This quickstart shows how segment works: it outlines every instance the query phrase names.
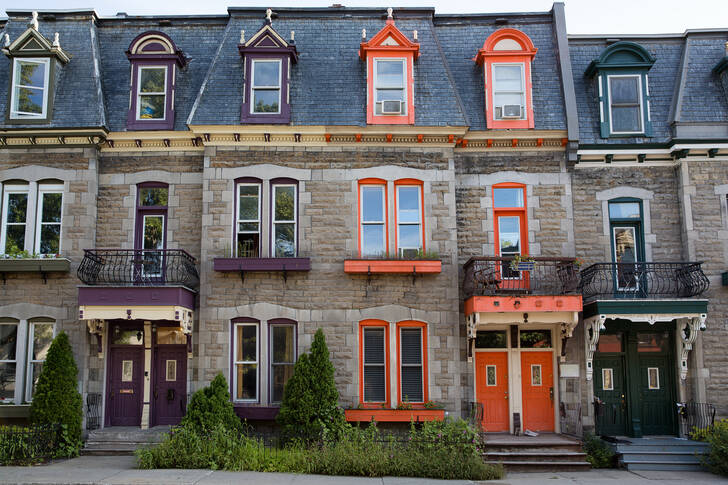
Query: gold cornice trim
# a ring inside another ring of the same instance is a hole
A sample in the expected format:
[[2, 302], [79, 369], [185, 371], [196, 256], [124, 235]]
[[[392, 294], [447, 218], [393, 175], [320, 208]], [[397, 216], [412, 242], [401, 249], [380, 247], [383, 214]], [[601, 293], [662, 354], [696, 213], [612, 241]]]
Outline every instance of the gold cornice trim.
[[107, 131], [103, 129], [83, 129], [79, 130], [67, 129], [41, 130], [23, 129], [12, 129], [8, 130], [0, 130], [0, 149], [55, 148], [64, 148], [97, 147], [106, 140]]

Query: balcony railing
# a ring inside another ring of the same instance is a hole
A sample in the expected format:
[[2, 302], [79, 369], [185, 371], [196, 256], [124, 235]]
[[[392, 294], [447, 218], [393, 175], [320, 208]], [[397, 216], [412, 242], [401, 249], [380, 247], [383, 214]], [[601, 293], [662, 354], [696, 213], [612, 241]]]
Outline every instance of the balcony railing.
[[709, 280], [702, 271], [700, 262], [677, 262], [671, 263], [649, 262], [637, 262], [633, 263], [598, 263], [581, 270], [580, 288], [585, 301], [601, 299], [665, 299], [694, 297], [700, 295], [709, 288]]
[[77, 273], [80, 280], [89, 285], [126, 286], [184, 286], [195, 289], [200, 279], [195, 265], [195, 259], [186, 251], [178, 249], [154, 250], [100, 249], [86, 249], [84, 258], [79, 266]]
[[522, 257], [518, 261], [512, 257], [473, 257], [464, 266], [464, 291], [466, 298], [473, 296], [489, 296], [515, 294], [550, 295], [578, 294], [579, 273], [574, 258]]

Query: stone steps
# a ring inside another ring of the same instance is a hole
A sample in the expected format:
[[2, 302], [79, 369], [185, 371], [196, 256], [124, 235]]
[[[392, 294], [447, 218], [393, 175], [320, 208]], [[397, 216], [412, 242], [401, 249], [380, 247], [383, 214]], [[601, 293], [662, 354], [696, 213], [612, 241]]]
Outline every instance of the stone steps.
[[538, 437], [516, 437], [505, 435], [485, 436], [485, 451], [483, 455], [485, 462], [489, 464], [502, 464], [507, 471], [516, 472], [540, 472], [581, 471], [588, 470], [592, 467], [586, 460], [586, 455], [582, 449], [581, 442], [559, 435], [546, 434]]
[[701, 464], [701, 455], [708, 451], [709, 445], [705, 443], [668, 437], [663, 438], [626, 438], [617, 443], [611, 444], [617, 455], [618, 465], [629, 470], [688, 471], [699, 471], [704, 470]]
[[81, 450], [81, 455], [116, 456], [133, 455], [135, 450], [141, 448], [153, 445], [161, 442], [170, 428], [166, 425], [144, 430], [138, 428], [126, 427], [113, 427], [96, 430], [90, 432], [84, 446]]

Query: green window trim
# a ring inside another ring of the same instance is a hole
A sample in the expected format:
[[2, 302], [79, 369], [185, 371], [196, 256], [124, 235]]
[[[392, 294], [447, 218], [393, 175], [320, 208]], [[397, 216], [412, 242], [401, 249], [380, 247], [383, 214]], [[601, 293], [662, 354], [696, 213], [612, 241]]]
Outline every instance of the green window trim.
[[[618, 262], [615, 259], [615, 246], [614, 227], [626, 227], [631, 226], [635, 228], [635, 240], [637, 252], [634, 256], [635, 261], [646, 261], [644, 234], [644, 205], [641, 199], [630, 197], [620, 197], [608, 201], [607, 214], [609, 219], [610, 242], [612, 258], [614, 262]], [[611, 212], [611, 206], [620, 203], [635, 203], [639, 205], [639, 218], [635, 217], [612, 217]]]

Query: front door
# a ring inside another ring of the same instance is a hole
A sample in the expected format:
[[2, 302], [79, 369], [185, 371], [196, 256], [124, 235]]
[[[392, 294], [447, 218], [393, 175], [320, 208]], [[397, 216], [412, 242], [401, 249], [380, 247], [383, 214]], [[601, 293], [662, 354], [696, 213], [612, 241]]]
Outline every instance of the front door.
[[476, 400], [483, 404], [483, 419], [482, 424], [484, 431], [495, 432], [509, 431], [508, 358], [508, 352], [476, 352]]
[[110, 426], [140, 426], [141, 422], [143, 390], [143, 375], [144, 351], [143, 346], [122, 345], [116, 346], [112, 345], [110, 349], [109, 389], [108, 398], [109, 422]]
[[671, 332], [658, 332], [652, 331], [637, 333], [637, 370], [639, 374], [635, 381], [637, 388], [636, 392], [641, 413], [642, 433], [648, 435], [665, 435], [676, 434], [676, 416], [673, 395], [674, 384], [671, 354], [672, 343]]
[[155, 379], [152, 398], [153, 412], [153, 425], [174, 425], [179, 423], [186, 410], [186, 377], [187, 349], [186, 345], [156, 345], [155, 350], [155, 365], [154, 369]]
[[522, 401], [523, 409], [523, 429], [532, 431], [549, 432], [554, 432], [554, 405], [553, 356], [552, 351], [521, 351], [521, 360]]
[[[625, 385], [624, 362], [624, 354], [614, 348], [614, 352], [599, 354], [594, 358], [594, 393], [599, 402], [595, 409], [596, 433], [600, 435], [616, 436], [625, 434], [627, 404], [626, 397], [627, 390]], [[617, 335], [603, 335], [600, 339], [614, 340], [621, 346], [621, 340], [617, 341], [617, 337], [621, 337], [621, 333]]]

